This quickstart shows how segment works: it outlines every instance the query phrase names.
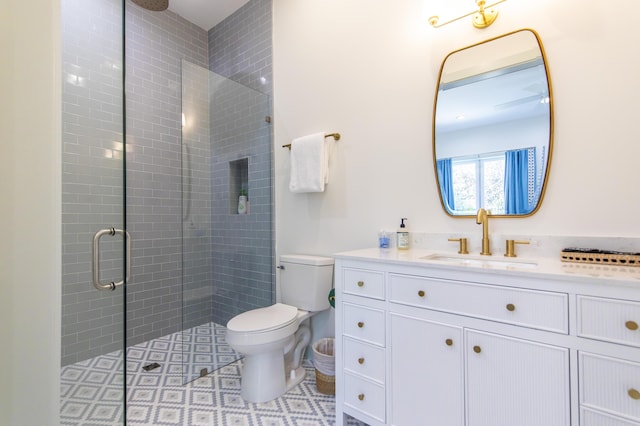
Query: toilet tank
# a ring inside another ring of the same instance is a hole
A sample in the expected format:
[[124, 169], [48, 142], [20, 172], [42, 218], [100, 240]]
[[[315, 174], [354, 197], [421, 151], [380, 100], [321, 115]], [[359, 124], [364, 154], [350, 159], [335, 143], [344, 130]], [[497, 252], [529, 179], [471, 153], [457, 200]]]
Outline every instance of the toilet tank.
[[328, 257], [305, 255], [280, 255], [280, 286], [282, 303], [293, 306], [306, 311], [321, 311], [329, 308], [328, 295], [333, 285], [333, 274], [334, 258]]

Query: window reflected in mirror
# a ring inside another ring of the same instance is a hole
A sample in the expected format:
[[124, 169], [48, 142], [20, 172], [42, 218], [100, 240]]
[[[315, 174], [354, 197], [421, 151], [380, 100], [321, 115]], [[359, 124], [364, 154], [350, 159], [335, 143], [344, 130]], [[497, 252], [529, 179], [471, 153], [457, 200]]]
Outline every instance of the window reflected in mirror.
[[527, 216], [533, 214], [541, 204], [548, 175], [552, 144], [552, 126], [553, 122], [551, 89], [545, 57], [538, 35], [530, 30], [520, 30], [449, 54], [442, 63], [434, 110], [433, 149], [435, 168], [441, 202], [446, 212], [453, 216], [474, 217], [479, 208], [485, 208], [493, 216]]

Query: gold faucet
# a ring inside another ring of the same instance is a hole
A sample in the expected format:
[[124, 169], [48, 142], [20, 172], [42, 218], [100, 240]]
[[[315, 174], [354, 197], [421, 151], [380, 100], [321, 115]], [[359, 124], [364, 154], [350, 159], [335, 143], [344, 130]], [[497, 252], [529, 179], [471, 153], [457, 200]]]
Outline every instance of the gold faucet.
[[480, 208], [477, 213], [476, 222], [478, 224], [482, 224], [483, 231], [482, 244], [482, 248], [481, 255], [487, 255], [487, 256], [491, 255], [488, 225], [488, 212], [484, 208]]

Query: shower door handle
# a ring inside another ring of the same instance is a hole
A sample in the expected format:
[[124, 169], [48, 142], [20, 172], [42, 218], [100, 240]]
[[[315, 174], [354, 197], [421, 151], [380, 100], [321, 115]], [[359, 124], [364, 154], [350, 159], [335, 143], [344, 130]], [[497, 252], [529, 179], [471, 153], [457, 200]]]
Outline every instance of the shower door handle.
[[[99, 290], [114, 290], [119, 286], [123, 285], [130, 278], [131, 260], [130, 254], [131, 250], [130, 234], [125, 230], [113, 228], [109, 228], [100, 230], [93, 236], [92, 259], [92, 278], [94, 287]], [[123, 235], [126, 242], [125, 255], [126, 269], [125, 278], [122, 280], [117, 282], [101, 283], [99, 275], [100, 254], [99, 243], [101, 237], [108, 234], [112, 236], [119, 235]]]

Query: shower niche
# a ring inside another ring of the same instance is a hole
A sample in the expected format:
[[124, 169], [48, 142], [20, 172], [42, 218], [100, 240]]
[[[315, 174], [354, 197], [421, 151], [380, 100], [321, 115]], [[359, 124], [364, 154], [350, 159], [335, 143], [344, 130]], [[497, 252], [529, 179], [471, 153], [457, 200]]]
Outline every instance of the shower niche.
[[[244, 194], [247, 198], [245, 199], [248, 200], [248, 167], [249, 163], [248, 158], [241, 158], [229, 162], [229, 214], [239, 214], [239, 196]], [[249, 213], [248, 204], [246, 207], [246, 213]]]

